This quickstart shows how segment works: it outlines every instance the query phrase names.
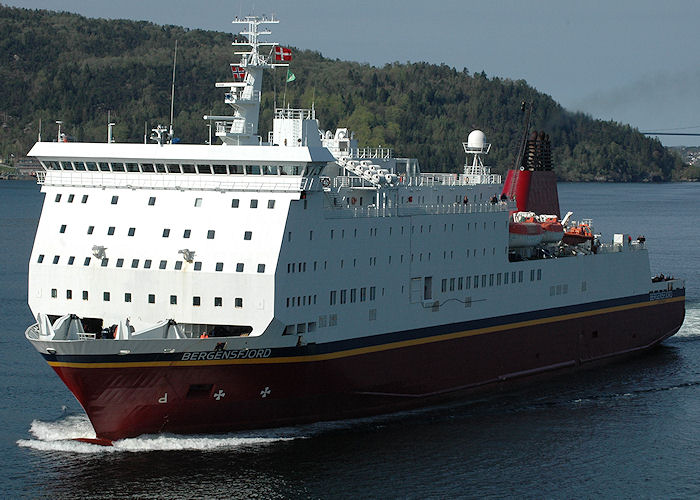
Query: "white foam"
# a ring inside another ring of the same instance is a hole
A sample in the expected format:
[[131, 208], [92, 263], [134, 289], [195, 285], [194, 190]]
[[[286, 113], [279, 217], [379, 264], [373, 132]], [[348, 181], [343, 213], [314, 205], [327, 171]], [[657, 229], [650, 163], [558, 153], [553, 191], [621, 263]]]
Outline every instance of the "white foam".
[[684, 322], [676, 337], [696, 337], [700, 336], [700, 307], [696, 303], [687, 308]]
[[289, 428], [255, 432], [235, 433], [223, 435], [184, 436], [166, 435], [143, 436], [115, 441], [111, 447], [73, 441], [77, 438], [95, 438], [95, 433], [86, 415], [69, 416], [54, 422], [33, 421], [30, 428], [33, 439], [17, 440], [18, 446], [44, 451], [59, 451], [73, 453], [101, 453], [167, 451], [198, 450], [202, 451], [260, 446], [275, 442], [292, 440], [306, 437], [299, 429]]

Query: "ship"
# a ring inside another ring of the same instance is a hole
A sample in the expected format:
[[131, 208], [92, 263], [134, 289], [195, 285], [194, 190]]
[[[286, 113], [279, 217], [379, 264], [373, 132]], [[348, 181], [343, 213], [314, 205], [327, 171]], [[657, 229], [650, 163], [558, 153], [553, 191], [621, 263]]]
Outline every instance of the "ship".
[[526, 129], [514, 164], [504, 181], [485, 164], [491, 145], [480, 130], [470, 132], [463, 146], [466, 159], [462, 173], [424, 173], [416, 159], [396, 157], [391, 149], [362, 147], [349, 129], [320, 130], [315, 110], [275, 106], [272, 130], [265, 139], [258, 134], [263, 71], [288, 67], [292, 51], [266, 38], [277, 19], [252, 16], [233, 20], [243, 28], [233, 42], [235, 57], [228, 80], [217, 83], [232, 114], [206, 117], [220, 144], [181, 144], [174, 140], [172, 127], [158, 126], [143, 144], [104, 143], [39, 141], [28, 154], [42, 164], [37, 178], [45, 197], [28, 269], [28, 303], [36, 321], [24, 334], [79, 402], [91, 422], [100, 443], [149, 433], [218, 433], [384, 414], [464, 398], [606, 363], [648, 350], [679, 331], [685, 315], [685, 286], [682, 278], [652, 277], [646, 241], [621, 232], [606, 241], [591, 226], [561, 217], [548, 137]]

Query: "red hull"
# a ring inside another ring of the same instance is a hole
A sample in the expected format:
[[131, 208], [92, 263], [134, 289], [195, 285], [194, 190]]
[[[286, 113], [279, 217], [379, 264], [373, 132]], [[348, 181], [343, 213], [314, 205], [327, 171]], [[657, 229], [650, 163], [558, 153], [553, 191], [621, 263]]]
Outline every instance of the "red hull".
[[563, 314], [554, 320], [546, 318], [515, 323], [497, 328], [488, 328], [397, 343], [364, 352], [360, 349], [316, 357], [305, 355], [305, 360], [278, 358], [253, 363], [201, 364], [190, 366], [128, 366], [91, 368], [88, 364], [49, 362], [85, 409], [99, 438], [113, 440], [148, 433], [168, 432], [179, 433], [221, 432], [247, 428], [260, 428], [385, 413], [453, 398], [472, 392], [499, 388], [510, 382], [581, 367], [650, 348], [676, 332], [684, 319], [684, 299], [677, 298], [605, 309], [587, 314]]

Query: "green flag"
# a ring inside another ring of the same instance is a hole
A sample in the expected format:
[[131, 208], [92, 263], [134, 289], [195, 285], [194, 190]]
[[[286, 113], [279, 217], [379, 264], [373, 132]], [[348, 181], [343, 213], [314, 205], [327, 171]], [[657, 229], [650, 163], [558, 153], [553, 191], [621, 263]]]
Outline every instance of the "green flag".
[[290, 82], [295, 81], [296, 78], [294, 74], [288, 69], [287, 72], [286, 82]]

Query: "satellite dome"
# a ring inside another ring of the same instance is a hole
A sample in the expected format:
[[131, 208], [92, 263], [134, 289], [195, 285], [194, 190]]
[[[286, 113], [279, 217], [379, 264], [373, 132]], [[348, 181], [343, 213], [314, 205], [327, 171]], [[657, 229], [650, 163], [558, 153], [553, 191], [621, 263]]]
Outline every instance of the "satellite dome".
[[485, 145], [486, 141], [485, 135], [482, 131], [478, 130], [474, 130], [469, 134], [467, 144], [469, 148], [479, 149], [483, 149]]

